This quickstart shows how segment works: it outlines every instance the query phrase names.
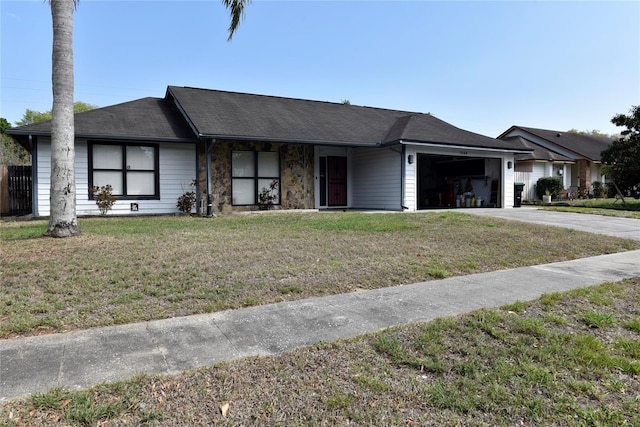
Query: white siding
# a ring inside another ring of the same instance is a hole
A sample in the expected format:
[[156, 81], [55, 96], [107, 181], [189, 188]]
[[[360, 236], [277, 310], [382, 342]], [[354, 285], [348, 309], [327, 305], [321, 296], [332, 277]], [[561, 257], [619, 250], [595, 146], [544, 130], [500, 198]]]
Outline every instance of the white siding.
[[545, 171], [546, 163], [534, 162], [532, 166], [532, 172], [514, 172], [514, 182], [523, 182], [525, 185], [522, 196], [522, 200], [533, 201], [537, 199], [535, 189], [538, 179], [547, 176]]
[[[416, 147], [410, 146], [406, 146], [405, 151], [406, 158], [405, 161], [405, 171], [404, 194], [404, 207], [406, 207], [408, 211], [412, 212], [418, 210], [418, 178], [417, 180], [418, 172], [418, 161]], [[409, 165], [408, 160], [409, 156], [413, 156], [413, 163]]]
[[[503, 185], [502, 192], [502, 202], [501, 206], [505, 208], [513, 208], [515, 199], [514, 184], [515, 183], [514, 176], [514, 158], [513, 154], [505, 154], [502, 160], [502, 174], [503, 178], [502, 185]], [[510, 168], [508, 167], [508, 163], [511, 163], [512, 167]]]
[[605, 182], [605, 178], [603, 174], [602, 176], [602, 165], [597, 163], [591, 163], [590, 174], [591, 172], [590, 179], [591, 185], [593, 182], [598, 181], [604, 184]]
[[392, 210], [400, 210], [402, 205], [401, 196], [402, 189], [401, 170], [401, 154], [390, 149], [370, 148], [353, 148], [351, 162], [352, 172], [352, 200], [354, 208]]
[[37, 184], [35, 187], [35, 201], [37, 206], [34, 206], [34, 216], [48, 216], [50, 212], [50, 202], [49, 198], [50, 190], [50, 182], [51, 164], [50, 160], [51, 154], [50, 140], [43, 138], [37, 138], [36, 157], [36, 176]]
[[[524, 182], [525, 186], [523, 194], [523, 200], [528, 200], [530, 201], [539, 200], [535, 190], [538, 179], [545, 177], [551, 177], [561, 179], [563, 183], [563, 188], [569, 190], [572, 186], [577, 187], [577, 183], [573, 184], [574, 176], [573, 169], [578, 167], [574, 165], [568, 164], [554, 164], [550, 162], [534, 162], [533, 167], [531, 172], [515, 172], [515, 182]], [[563, 175], [561, 176], [557, 174], [557, 169], [563, 170]]]
[[[196, 162], [195, 145], [186, 143], [160, 143], [159, 148], [159, 160], [160, 200], [117, 200], [109, 214], [167, 214], [179, 212], [176, 206], [177, 198], [185, 192], [191, 190], [190, 185], [196, 175]], [[75, 145], [76, 157], [76, 207], [77, 215], [100, 215], [94, 200], [89, 199], [88, 176], [88, 155], [87, 142], [83, 140], [77, 140]], [[37, 184], [36, 193], [38, 209], [34, 214], [38, 216], [48, 216], [50, 212], [49, 192], [50, 184], [50, 141], [46, 139], [39, 139], [37, 149]], [[139, 210], [135, 212], [130, 212], [131, 203], [137, 203]]]
[[564, 171], [564, 183], [565, 189], [571, 189], [572, 184], [574, 179], [573, 165], [571, 164], [565, 164]]

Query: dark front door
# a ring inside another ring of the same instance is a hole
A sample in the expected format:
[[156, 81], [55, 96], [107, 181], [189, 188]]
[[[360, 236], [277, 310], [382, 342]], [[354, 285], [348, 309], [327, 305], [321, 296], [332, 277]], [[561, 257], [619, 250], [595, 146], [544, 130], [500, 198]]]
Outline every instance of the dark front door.
[[327, 159], [327, 170], [328, 192], [328, 206], [347, 206], [347, 157], [328, 156]]

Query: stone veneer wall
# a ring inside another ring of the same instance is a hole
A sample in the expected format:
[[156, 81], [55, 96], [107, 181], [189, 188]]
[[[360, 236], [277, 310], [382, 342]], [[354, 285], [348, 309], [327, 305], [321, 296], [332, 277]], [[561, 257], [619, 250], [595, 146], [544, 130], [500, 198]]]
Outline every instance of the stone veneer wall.
[[[309, 209], [314, 208], [314, 182], [313, 178], [314, 168], [314, 147], [309, 145], [260, 142], [230, 141], [218, 140], [210, 148], [212, 168], [211, 186], [212, 190], [212, 203], [213, 211], [217, 213], [228, 213], [234, 211], [243, 211], [257, 209], [257, 207], [237, 206], [231, 206], [231, 159], [232, 151], [278, 151], [280, 155], [281, 191], [281, 204], [274, 209]], [[202, 200], [206, 200], [206, 157], [203, 149], [199, 154], [199, 182]]]

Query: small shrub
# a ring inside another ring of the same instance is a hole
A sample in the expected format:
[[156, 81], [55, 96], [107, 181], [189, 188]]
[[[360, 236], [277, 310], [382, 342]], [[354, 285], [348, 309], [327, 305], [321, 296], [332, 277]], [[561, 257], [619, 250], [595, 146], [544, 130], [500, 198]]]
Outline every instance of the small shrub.
[[101, 215], [106, 215], [109, 210], [111, 210], [117, 199], [113, 196], [112, 192], [113, 190], [111, 185], [108, 184], [100, 187], [96, 186], [91, 187], [91, 192], [97, 205]]
[[584, 187], [579, 190], [578, 198], [581, 199], [585, 200], [591, 198], [591, 194], [589, 189], [588, 187]]
[[604, 194], [604, 187], [601, 181], [595, 181], [592, 183], [592, 187], [593, 197], [596, 198], [603, 198]]
[[548, 194], [552, 195], [552, 199], [557, 199], [563, 189], [563, 185], [561, 180], [556, 178], [550, 177], [543, 177], [539, 178], [536, 184], [536, 189], [537, 197], [541, 200], [543, 195]]
[[179, 196], [177, 202], [176, 207], [183, 213], [187, 214], [191, 212], [196, 202], [196, 195], [195, 191], [196, 185], [196, 179], [191, 184], [192, 189]]

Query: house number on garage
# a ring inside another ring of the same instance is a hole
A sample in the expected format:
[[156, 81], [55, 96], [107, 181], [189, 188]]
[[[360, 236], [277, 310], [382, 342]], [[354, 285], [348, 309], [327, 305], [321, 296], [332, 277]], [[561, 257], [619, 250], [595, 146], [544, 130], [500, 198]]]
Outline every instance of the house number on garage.
[[462, 155], [468, 155], [468, 152], [464, 151], [459, 151], [459, 154]]

